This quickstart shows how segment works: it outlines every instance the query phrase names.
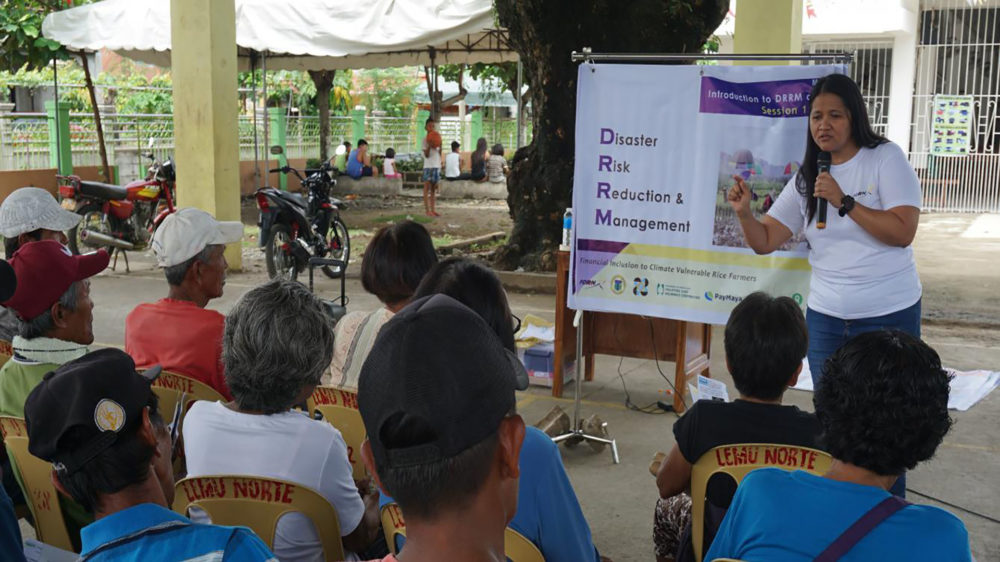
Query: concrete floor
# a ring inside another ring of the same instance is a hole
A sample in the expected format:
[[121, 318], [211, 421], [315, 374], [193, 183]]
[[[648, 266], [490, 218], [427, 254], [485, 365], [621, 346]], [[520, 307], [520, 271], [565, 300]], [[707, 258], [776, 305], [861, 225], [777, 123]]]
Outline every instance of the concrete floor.
[[[672, 426], [677, 417], [673, 414], [650, 415], [629, 410], [624, 406], [625, 389], [634, 404], [646, 405], [666, 397], [662, 390], [668, 387], [653, 361], [597, 356], [595, 381], [583, 384], [583, 415], [597, 414], [607, 422], [611, 435], [617, 439], [622, 463], [615, 466], [607, 449], [597, 453], [586, 445], [562, 449], [564, 461], [601, 553], [617, 561], [652, 560], [651, 519], [657, 491], [647, 467], [655, 451], [667, 451], [673, 445]], [[976, 217], [969, 215], [924, 215], [915, 245], [925, 290], [924, 317], [935, 320], [924, 324], [924, 339], [938, 351], [947, 367], [1000, 370], [1000, 299], [997, 293], [1000, 265], [996, 250], [1000, 248], [1000, 228], [971, 228]], [[952, 412], [955, 424], [934, 459], [920, 466], [907, 477], [910, 489], [1000, 520], [1000, 391], [965, 412]], [[97, 343], [122, 346], [125, 316], [136, 304], [165, 296], [166, 284], [147, 256], [132, 255], [132, 274], [107, 272], [94, 279], [92, 286]], [[963, 519], [969, 531], [973, 553], [979, 561], [1000, 560], [1000, 524], [957, 509], [942, 505]], [[572, 414], [572, 386], [567, 386], [565, 398], [553, 398], [547, 389], [534, 387], [519, 394], [519, 410], [529, 424], [538, 421], [556, 403]], [[265, 280], [261, 273], [231, 274], [224, 297], [213, 302], [210, 307], [226, 312], [243, 292]], [[517, 315], [532, 313], [550, 319], [554, 317], [553, 295], [511, 294], [512, 307]], [[728, 383], [731, 395], [736, 394], [724, 365], [721, 327], [713, 331], [712, 376]], [[352, 270], [347, 286], [351, 310], [369, 310], [378, 305], [373, 297], [364, 293]], [[790, 390], [785, 401], [812, 411], [812, 393]], [[317, 283], [317, 292], [331, 298], [337, 286], [324, 278]], [[932, 500], [910, 493], [911, 502], [937, 504]], [[660, 363], [659, 370], [672, 374], [673, 363]], [[966, 232], [981, 233], [971, 237], [961, 237]]]

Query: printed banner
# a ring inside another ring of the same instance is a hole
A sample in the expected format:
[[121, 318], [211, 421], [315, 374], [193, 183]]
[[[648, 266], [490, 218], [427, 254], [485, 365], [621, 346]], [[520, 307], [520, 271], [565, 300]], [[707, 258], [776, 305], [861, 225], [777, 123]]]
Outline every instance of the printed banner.
[[568, 307], [593, 311], [621, 312], [723, 325], [733, 307], [755, 289], [792, 297], [804, 308], [810, 275], [805, 241], [799, 234], [772, 255], [759, 256], [746, 247], [740, 227], [725, 197], [735, 174], [745, 179], [752, 191], [752, 210], [761, 217], [801, 165], [808, 128], [807, 109], [809, 91], [817, 78], [845, 70], [842, 65], [757, 67], [618, 65], [583, 65], [579, 66], [574, 187], [574, 235]]
[[931, 142], [931, 154], [945, 156], [961, 156], [969, 154], [972, 118], [973, 100], [972, 96], [961, 96], [935, 95]]

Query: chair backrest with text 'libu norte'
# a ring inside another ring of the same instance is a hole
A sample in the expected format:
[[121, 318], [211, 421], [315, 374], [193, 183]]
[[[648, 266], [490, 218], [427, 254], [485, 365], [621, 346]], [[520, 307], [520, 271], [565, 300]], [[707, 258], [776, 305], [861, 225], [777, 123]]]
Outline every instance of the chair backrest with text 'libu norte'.
[[348, 457], [352, 467], [354, 480], [362, 480], [368, 477], [367, 471], [361, 458], [361, 447], [366, 437], [366, 433], [358, 405], [356, 391], [326, 386], [317, 386], [307, 402], [308, 411], [311, 417], [317, 417], [317, 411], [323, 419], [339, 430], [348, 448]]
[[0, 340], [0, 367], [13, 357], [13, 350], [11, 342], [6, 340]]
[[[507, 527], [505, 531], [505, 557], [512, 562], [545, 562], [544, 556], [535, 544], [514, 529]], [[391, 553], [396, 556], [400, 551], [397, 538], [401, 537], [405, 542], [406, 534], [406, 524], [398, 504], [393, 502], [383, 505], [380, 511], [381, 520], [386, 541]]]
[[74, 551], [60, 504], [58, 493], [52, 481], [52, 464], [30, 454], [28, 447], [28, 436], [24, 419], [0, 415], [0, 431], [13, 468], [20, 478], [19, 482], [34, 520], [36, 534], [39, 541], [64, 550]]
[[693, 465], [691, 477], [692, 517], [692, 539], [696, 561], [701, 562], [703, 558], [704, 518], [707, 486], [710, 478], [716, 474], [728, 474], [738, 485], [748, 473], [758, 468], [771, 467], [789, 470], [801, 470], [817, 475], [821, 475], [827, 472], [832, 462], [832, 458], [828, 453], [815, 449], [797, 446], [774, 444], [735, 444], [716, 447], [703, 454]]
[[213, 524], [248, 527], [273, 550], [277, 521], [284, 515], [290, 513], [301, 513], [311, 520], [319, 535], [326, 560], [344, 560], [344, 554], [338, 518], [334, 507], [320, 494], [306, 487], [286, 481], [248, 476], [220, 475], [186, 478], [176, 483], [173, 510], [186, 516], [190, 507], [197, 507], [205, 511]]
[[167, 424], [173, 423], [172, 417], [178, 403], [183, 399], [183, 407], [181, 411], [182, 416], [186, 413], [192, 403], [197, 400], [218, 401], [226, 401], [221, 394], [209, 385], [183, 374], [166, 371], [162, 371], [153, 383], [152, 387], [159, 400], [158, 409]]

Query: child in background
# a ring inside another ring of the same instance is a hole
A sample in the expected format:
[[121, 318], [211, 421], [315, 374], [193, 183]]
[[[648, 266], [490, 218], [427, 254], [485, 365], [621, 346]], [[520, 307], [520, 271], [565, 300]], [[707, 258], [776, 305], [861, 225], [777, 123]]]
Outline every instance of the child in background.
[[460, 144], [456, 141], [452, 141], [451, 146], [451, 152], [445, 157], [445, 179], [452, 181], [462, 179], [467, 179], [461, 172], [461, 157], [459, 152]]
[[383, 163], [384, 177], [392, 179], [402, 178], [402, 174], [398, 173], [395, 168], [395, 153], [394, 149], [390, 147], [386, 151]]
[[498, 143], [493, 146], [490, 155], [486, 163], [487, 176], [489, 181], [495, 183], [504, 182], [509, 171], [506, 161], [503, 155], [504, 151], [502, 144]]
[[440, 216], [435, 209], [436, 190], [440, 181], [441, 163], [441, 152], [442, 140], [440, 135], [436, 130], [436, 123], [433, 117], [429, 117], [425, 123], [426, 134], [423, 145], [424, 165], [422, 178], [424, 182], [423, 198], [426, 215], [434, 217]]
[[334, 168], [341, 174], [346, 173], [347, 158], [352, 151], [352, 144], [348, 141], [344, 141], [342, 145], [337, 148], [333, 161]]

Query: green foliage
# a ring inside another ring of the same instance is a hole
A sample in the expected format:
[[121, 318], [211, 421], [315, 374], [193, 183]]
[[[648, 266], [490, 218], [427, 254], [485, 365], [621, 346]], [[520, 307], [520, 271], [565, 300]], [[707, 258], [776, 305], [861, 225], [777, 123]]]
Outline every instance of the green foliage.
[[389, 68], [387, 69], [372, 69], [359, 71], [355, 81], [356, 91], [355, 100], [372, 110], [383, 111], [386, 115], [400, 117], [409, 115], [413, 105], [412, 99], [421, 83], [413, 68]]
[[172, 79], [169, 74], [155, 76], [151, 79], [147, 79], [143, 74], [129, 76], [123, 79], [124, 84], [118, 84], [134, 87], [152, 87], [157, 89], [118, 90], [115, 99], [116, 110], [120, 113], [129, 114], [169, 114], [173, 112]]
[[[458, 83], [459, 75], [464, 68], [465, 75], [479, 81], [483, 85], [485, 97], [490, 100], [490, 91], [494, 90], [498, 92], [507, 91], [516, 98], [517, 82], [517, 62], [506, 62], [497, 64], [477, 63], [470, 65], [447, 64], [439, 66], [439, 73], [445, 80]], [[528, 84], [526, 76], [524, 84]]]
[[[306, 72], [281, 70], [267, 72], [267, 107], [296, 107], [301, 115], [318, 115], [315, 84]], [[330, 107], [331, 115], [346, 115], [353, 105], [350, 89], [351, 71], [337, 71], [331, 93]], [[262, 95], [262, 71], [258, 70], [253, 73], [245, 72], [239, 74], [238, 81], [240, 88], [251, 89], [255, 83], [258, 92], [258, 96]]]
[[29, 69], [45, 67], [50, 64], [53, 58], [64, 59], [69, 55], [60, 43], [41, 36], [43, 18], [52, 11], [58, 10], [61, 6], [59, 2], [35, 0], [4, 0], [0, 9], [0, 69], [12, 71], [25, 67]]

